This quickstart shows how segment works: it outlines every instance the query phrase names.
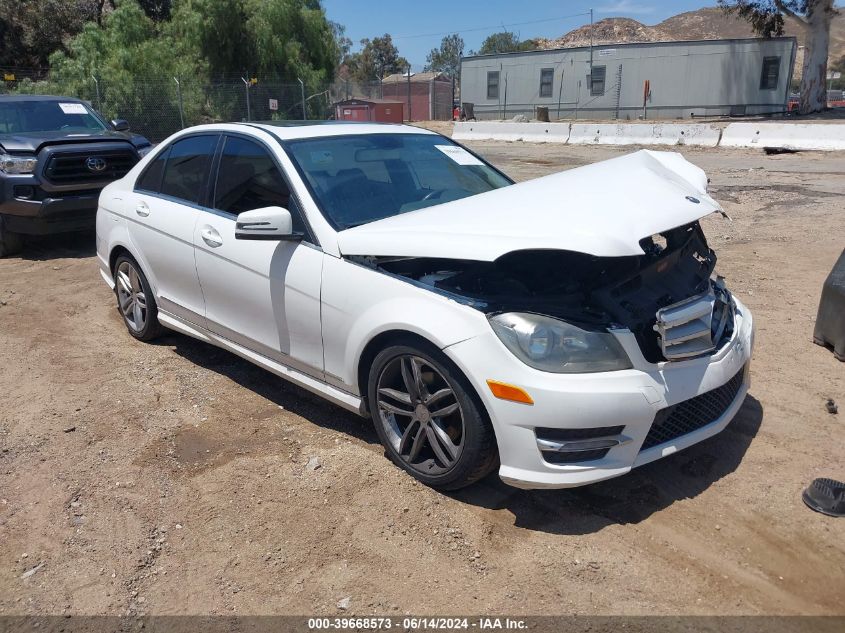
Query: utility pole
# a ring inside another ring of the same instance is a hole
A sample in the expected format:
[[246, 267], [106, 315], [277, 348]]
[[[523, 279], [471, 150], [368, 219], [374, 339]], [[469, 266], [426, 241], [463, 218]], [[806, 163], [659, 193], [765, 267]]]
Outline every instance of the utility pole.
[[563, 63], [561, 60], [561, 71], [559, 83], [559, 90], [557, 110], [557, 119], [560, 120], [561, 103], [562, 95], [562, 91], [564, 79], [564, 70]]
[[301, 93], [302, 115], [302, 120], [307, 120], [307, 115], [305, 93], [304, 81], [300, 79], [302, 78], [297, 78], [300, 84], [301, 88]]
[[594, 30], [593, 15], [593, 10], [591, 7], [590, 12], [590, 54], [589, 65], [591, 81], [592, 83], [593, 57], [593, 44], [594, 40], [593, 35]]
[[100, 85], [98, 79], [93, 73], [91, 76], [93, 81], [95, 85], [96, 96], [97, 102], [97, 107], [96, 105], [98, 111], [102, 112], [102, 102], [100, 92]]
[[247, 119], [246, 117], [247, 122], [251, 121], [250, 100], [250, 95], [249, 91], [250, 83], [248, 80], [241, 76], [242, 81], [245, 86], [246, 105], [247, 115]]
[[179, 105], [180, 123], [180, 130], [185, 128], [184, 120], [184, 116], [183, 99], [180, 80], [174, 76], [174, 80], [177, 86], [178, 100]]
[[411, 89], [411, 68], [410, 63], [407, 68], [407, 86], [408, 92], [407, 96], [408, 104], [408, 121], [411, 121], [412, 112]]

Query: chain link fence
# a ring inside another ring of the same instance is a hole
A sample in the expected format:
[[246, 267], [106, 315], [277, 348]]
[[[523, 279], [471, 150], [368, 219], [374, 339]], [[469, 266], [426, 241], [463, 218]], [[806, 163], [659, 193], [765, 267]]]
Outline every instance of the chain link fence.
[[[204, 123], [285, 120], [324, 120], [334, 118], [336, 102], [350, 99], [389, 99], [410, 103], [410, 94], [419, 92], [419, 85], [400, 83], [386, 84], [379, 81], [366, 82], [338, 81], [314, 86], [300, 83], [237, 77], [204, 81], [193, 79], [138, 79], [116, 82], [91, 76], [91, 80], [69, 86], [51, 79], [46, 71], [0, 70], [4, 80], [0, 85], [0, 94], [50, 94], [80, 98], [87, 101], [108, 119], [127, 119], [133, 131], [157, 143], [182, 128]], [[451, 96], [434, 93], [434, 114], [440, 118], [451, 113]], [[428, 107], [416, 106], [412, 115], [415, 120], [432, 118]]]

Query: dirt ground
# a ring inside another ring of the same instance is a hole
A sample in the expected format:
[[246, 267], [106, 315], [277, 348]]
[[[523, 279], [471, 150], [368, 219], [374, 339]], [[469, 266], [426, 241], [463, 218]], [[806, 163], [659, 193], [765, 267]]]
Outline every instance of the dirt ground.
[[[750, 395], [736, 420], [719, 436], [622, 478], [575, 490], [526, 492], [504, 486], [495, 475], [465, 491], [447, 496], [417, 484], [387, 461], [369, 424], [223, 351], [174, 333], [151, 346], [129, 338], [94, 261], [93, 235], [35, 241], [21, 257], [0, 260], [0, 614], [845, 614], [845, 522], [809, 511], [800, 500], [801, 489], [819, 475], [845, 479], [845, 365], [810, 340], [823, 281], [845, 244], [845, 154], [811, 153], [771, 156], [748, 150], [683, 150], [684, 155], [710, 172], [713, 192], [734, 219], [707, 218], [704, 225], [731, 288], [753, 310], [758, 328]], [[516, 179], [525, 179], [634, 151], [630, 148], [551, 146], [486, 142], [472, 146]], [[826, 413], [826, 398], [840, 402], [840, 415]], [[305, 466], [316, 455], [322, 465], [314, 471]], [[336, 604], [347, 597], [350, 607], [340, 612]]]

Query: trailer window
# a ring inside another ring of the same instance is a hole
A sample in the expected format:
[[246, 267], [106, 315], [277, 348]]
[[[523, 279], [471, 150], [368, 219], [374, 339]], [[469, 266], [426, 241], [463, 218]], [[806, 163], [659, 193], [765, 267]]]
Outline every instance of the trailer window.
[[780, 57], [774, 56], [772, 57], [764, 57], [761, 76], [760, 89], [763, 90], [773, 90], [777, 89], [779, 80]]
[[553, 86], [554, 70], [551, 68], [545, 68], [540, 70], [540, 83], [539, 96], [545, 98], [552, 97], [553, 93]]
[[487, 73], [487, 99], [499, 99], [499, 71], [491, 71]]
[[605, 92], [605, 88], [606, 66], [593, 66], [591, 75], [590, 76], [590, 92], [591, 96], [602, 96]]

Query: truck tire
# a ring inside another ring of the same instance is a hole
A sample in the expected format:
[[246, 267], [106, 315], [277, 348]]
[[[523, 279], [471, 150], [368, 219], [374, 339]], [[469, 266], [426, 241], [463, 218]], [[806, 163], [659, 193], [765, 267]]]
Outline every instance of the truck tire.
[[19, 234], [10, 232], [5, 229], [5, 224], [3, 218], [0, 216], [0, 258], [19, 253], [22, 249], [22, 239]]

